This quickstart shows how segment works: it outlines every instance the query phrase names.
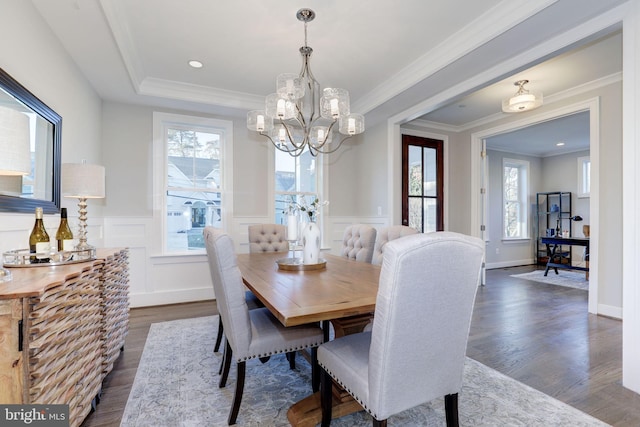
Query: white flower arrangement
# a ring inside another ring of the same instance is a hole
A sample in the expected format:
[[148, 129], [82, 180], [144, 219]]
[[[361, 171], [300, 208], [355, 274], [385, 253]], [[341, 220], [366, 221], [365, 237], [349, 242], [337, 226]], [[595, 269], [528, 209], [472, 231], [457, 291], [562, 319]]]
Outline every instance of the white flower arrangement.
[[307, 217], [310, 222], [316, 222], [317, 216], [320, 212], [320, 209], [324, 206], [328, 205], [329, 201], [320, 202], [316, 196], [311, 203], [307, 203], [307, 199], [303, 197], [300, 203], [295, 202], [292, 196], [288, 209], [290, 213], [296, 212], [300, 212], [302, 217], [303, 216]]

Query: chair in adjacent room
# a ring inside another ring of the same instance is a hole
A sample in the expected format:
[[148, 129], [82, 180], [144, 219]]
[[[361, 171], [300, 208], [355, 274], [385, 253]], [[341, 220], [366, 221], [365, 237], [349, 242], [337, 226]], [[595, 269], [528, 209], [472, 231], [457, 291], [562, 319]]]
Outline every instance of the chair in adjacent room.
[[477, 238], [451, 232], [425, 233], [420, 233], [387, 243], [380, 278], [372, 330], [342, 337], [321, 345], [318, 350], [318, 362], [321, 368], [322, 426], [329, 426], [331, 421], [332, 379], [340, 385], [373, 416], [373, 426], [385, 426], [389, 417], [444, 395], [447, 426], [458, 426], [458, 393], [461, 389], [467, 343], [475, 294], [480, 281], [485, 242]]
[[245, 296], [245, 289], [237, 262], [232, 239], [222, 231], [213, 227], [205, 227], [204, 236], [206, 249], [219, 312], [225, 326], [226, 343], [224, 367], [219, 387], [225, 387], [232, 359], [236, 359], [237, 377], [233, 403], [229, 414], [228, 425], [235, 424], [238, 415], [243, 393], [247, 360], [310, 348], [312, 357], [312, 387], [315, 392], [318, 388], [317, 361], [316, 354], [317, 346], [323, 342], [323, 330], [317, 325], [304, 325], [285, 328], [265, 307], [249, 310]]
[[373, 227], [362, 224], [354, 224], [346, 227], [343, 236], [342, 246], [340, 254], [347, 258], [362, 262], [371, 262], [373, 255], [377, 230]]
[[384, 250], [387, 243], [398, 238], [418, 233], [418, 231], [412, 227], [401, 225], [396, 225], [382, 228], [377, 232], [372, 260], [372, 264], [381, 265], [382, 263]]

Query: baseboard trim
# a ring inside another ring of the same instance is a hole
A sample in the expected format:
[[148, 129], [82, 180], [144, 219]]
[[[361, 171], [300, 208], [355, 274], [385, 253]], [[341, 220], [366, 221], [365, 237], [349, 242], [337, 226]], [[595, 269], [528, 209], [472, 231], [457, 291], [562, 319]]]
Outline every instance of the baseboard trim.
[[535, 264], [534, 259], [524, 259], [522, 260], [515, 260], [500, 262], [496, 262], [488, 263], [484, 266], [488, 270], [492, 269], [512, 267]]
[[201, 288], [199, 289], [186, 289], [145, 293], [130, 294], [130, 305], [132, 308], [139, 307], [174, 304], [188, 302], [207, 300], [214, 300], [213, 288]]
[[622, 320], [622, 308], [603, 304], [598, 304], [598, 313], [596, 314]]

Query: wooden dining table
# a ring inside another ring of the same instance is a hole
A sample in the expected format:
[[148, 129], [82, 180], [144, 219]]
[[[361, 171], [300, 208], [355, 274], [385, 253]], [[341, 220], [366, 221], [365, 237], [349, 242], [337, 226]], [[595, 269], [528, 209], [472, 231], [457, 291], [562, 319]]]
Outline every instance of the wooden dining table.
[[[287, 253], [271, 253], [259, 253], [237, 254], [237, 262], [245, 284], [285, 327], [314, 322], [322, 322], [326, 337], [328, 337], [328, 325], [331, 320], [336, 337], [361, 331], [370, 320], [374, 312], [381, 266], [351, 260], [343, 257], [322, 253], [322, 257], [327, 264], [321, 269], [295, 270], [280, 268], [278, 260], [286, 258]], [[314, 426], [321, 422], [320, 393], [316, 393], [294, 404], [287, 413], [290, 424], [299, 427]], [[334, 386], [333, 417], [340, 417], [363, 408], [345, 392]]]

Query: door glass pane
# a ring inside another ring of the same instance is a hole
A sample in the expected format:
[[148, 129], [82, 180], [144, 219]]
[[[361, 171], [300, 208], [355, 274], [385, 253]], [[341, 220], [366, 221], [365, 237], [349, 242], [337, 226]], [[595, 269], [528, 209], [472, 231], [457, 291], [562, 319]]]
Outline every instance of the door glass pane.
[[437, 189], [436, 180], [437, 176], [436, 157], [436, 150], [434, 149], [425, 147], [423, 150], [424, 175], [424, 196], [435, 197], [437, 196]]
[[422, 212], [422, 204], [423, 198], [409, 198], [409, 226], [419, 231], [423, 231]]
[[422, 158], [422, 151], [421, 147], [415, 146], [409, 146], [408, 173], [408, 187], [410, 196], [421, 196], [422, 194], [423, 183]]
[[424, 228], [423, 232], [426, 233], [433, 232], [437, 231], [437, 204], [436, 199], [428, 198], [424, 198]]

